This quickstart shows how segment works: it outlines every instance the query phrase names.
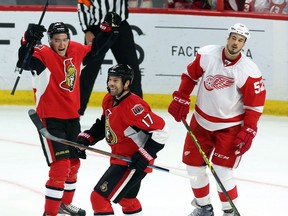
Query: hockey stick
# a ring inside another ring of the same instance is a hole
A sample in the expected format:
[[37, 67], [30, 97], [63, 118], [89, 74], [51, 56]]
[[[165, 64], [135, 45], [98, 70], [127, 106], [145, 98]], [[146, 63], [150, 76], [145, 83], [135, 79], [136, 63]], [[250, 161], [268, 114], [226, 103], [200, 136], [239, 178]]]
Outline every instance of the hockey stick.
[[187, 130], [191, 137], [194, 143], [198, 149], [202, 157], [206, 164], [209, 168], [212, 174], [217, 182], [219, 186], [223, 192], [226, 198], [230, 204], [233, 210], [236, 214], [238, 216], [240, 216], [240, 214], [224, 186], [216, 173], [212, 165], [212, 164], [207, 157], [205, 153], [202, 149], [197, 139], [190, 128], [186, 120], [187, 119], [182, 118], [182, 121]]
[[[59, 143], [71, 146], [82, 149], [88, 150], [94, 152], [111, 157], [113, 157], [127, 162], [131, 162], [131, 159], [120, 155], [111, 153], [98, 149], [87, 146], [74, 142], [60, 138], [54, 136], [50, 134], [43, 124], [38, 115], [34, 109], [30, 109], [28, 112], [30, 118], [36, 127], [40, 134], [46, 138]], [[179, 176], [190, 179], [191, 180], [195, 180], [195, 177], [181, 173], [162, 167], [154, 165], [150, 165], [147, 167], [154, 169], [172, 174], [178, 176]]]
[[[29, 56], [29, 55], [34, 44], [35, 43], [30, 42], [28, 45], [27, 50], [26, 52], [22, 63], [22, 67], [20, 68], [18, 68], [17, 65], [14, 72], [15, 72], [19, 71], [18, 75], [16, 79], [15, 83], [11, 92], [11, 95], [14, 95], [15, 92], [21, 76], [23, 71], [23, 68], [26, 64], [28, 60]], [[47, 0], [43, 10], [42, 14], [38, 23], [38, 25], [41, 25], [43, 18], [46, 12], [48, 6], [49, 0]]]

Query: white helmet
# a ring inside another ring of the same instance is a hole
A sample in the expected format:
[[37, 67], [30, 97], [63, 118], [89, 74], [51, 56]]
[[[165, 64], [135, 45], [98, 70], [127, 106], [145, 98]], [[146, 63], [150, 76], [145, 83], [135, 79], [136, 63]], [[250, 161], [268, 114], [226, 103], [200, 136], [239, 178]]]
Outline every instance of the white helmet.
[[245, 26], [246, 25], [239, 23], [237, 23], [233, 25], [228, 29], [228, 35], [229, 37], [231, 33], [236, 33], [241, 35], [245, 37], [247, 41], [248, 39], [249, 41], [250, 35], [249, 29]]

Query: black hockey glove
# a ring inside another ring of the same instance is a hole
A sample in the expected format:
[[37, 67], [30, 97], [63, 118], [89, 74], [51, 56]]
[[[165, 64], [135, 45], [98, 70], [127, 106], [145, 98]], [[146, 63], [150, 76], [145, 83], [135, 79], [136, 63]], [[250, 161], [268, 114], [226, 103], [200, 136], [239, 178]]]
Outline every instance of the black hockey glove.
[[28, 43], [33, 43], [33, 45], [34, 45], [43, 38], [44, 34], [43, 33], [47, 31], [43, 25], [33, 24], [29, 24], [27, 29], [21, 41], [22, 46], [23, 45], [26, 45]]
[[78, 134], [76, 142], [83, 145], [88, 146], [96, 144], [98, 141], [102, 140], [105, 136], [105, 116], [103, 115], [102, 114], [101, 119], [96, 119], [96, 121], [89, 130], [85, 130], [85, 131]]
[[77, 149], [77, 153], [79, 158], [86, 159], [87, 158], [86, 151], [87, 150], [82, 150], [78, 148], [75, 149]]
[[137, 152], [134, 153], [131, 158], [131, 163], [130, 161], [129, 167], [132, 169], [136, 169], [140, 171], [144, 171], [147, 167], [148, 166], [150, 161], [156, 158], [156, 154], [153, 155], [153, 156], [147, 152], [144, 148], [140, 147]]
[[[34, 48], [30, 49], [26, 46], [21, 46], [18, 51], [18, 59], [17, 64], [16, 64], [18, 68], [21, 68], [25, 70], [31, 70], [30, 65], [30, 61], [32, 56], [34, 52]], [[27, 58], [26, 55], [27, 55], [28, 55]], [[25, 56], [26, 58], [25, 60]]]
[[121, 17], [116, 13], [112, 11], [113, 12], [108, 12], [104, 18], [104, 20], [100, 25], [100, 27], [101, 31], [105, 32], [109, 32], [113, 31], [113, 33], [119, 33], [119, 28], [121, 21]]
[[159, 152], [164, 146], [164, 145], [157, 142], [152, 139], [151, 137], [151, 135], [145, 144], [144, 148], [140, 147], [137, 152], [134, 153], [131, 158], [131, 162], [129, 163], [129, 167], [132, 169], [136, 169], [142, 171], [144, 171], [147, 167], [149, 165], [150, 161], [157, 158], [157, 152]]
[[[76, 142], [79, 144], [86, 146], [94, 145], [93, 144], [94, 138], [90, 135], [84, 131], [85, 132], [82, 132], [78, 134]], [[77, 148], [78, 157], [84, 159], [86, 159], [87, 155], [86, 156], [86, 151], [85, 149]]]
[[83, 145], [88, 146], [93, 145], [94, 139], [91, 135], [85, 132], [82, 132], [78, 134], [76, 142]]

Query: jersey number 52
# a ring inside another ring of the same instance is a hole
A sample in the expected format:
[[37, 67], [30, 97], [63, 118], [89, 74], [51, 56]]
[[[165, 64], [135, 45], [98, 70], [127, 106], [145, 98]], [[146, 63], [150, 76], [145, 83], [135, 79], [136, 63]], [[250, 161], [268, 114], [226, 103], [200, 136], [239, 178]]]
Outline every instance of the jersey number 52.
[[261, 80], [254, 83], [254, 86], [255, 94], [259, 94], [260, 92], [265, 90], [265, 88], [262, 78]]

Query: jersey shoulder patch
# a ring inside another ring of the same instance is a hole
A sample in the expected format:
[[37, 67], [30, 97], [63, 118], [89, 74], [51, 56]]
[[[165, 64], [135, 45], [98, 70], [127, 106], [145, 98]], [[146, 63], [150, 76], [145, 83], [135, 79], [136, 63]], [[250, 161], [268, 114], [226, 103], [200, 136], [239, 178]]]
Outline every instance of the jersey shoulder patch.
[[136, 104], [131, 110], [132, 112], [135, 116], [141, 114], [144, 110], [144, 106], [143, 108], [142, 104]]

